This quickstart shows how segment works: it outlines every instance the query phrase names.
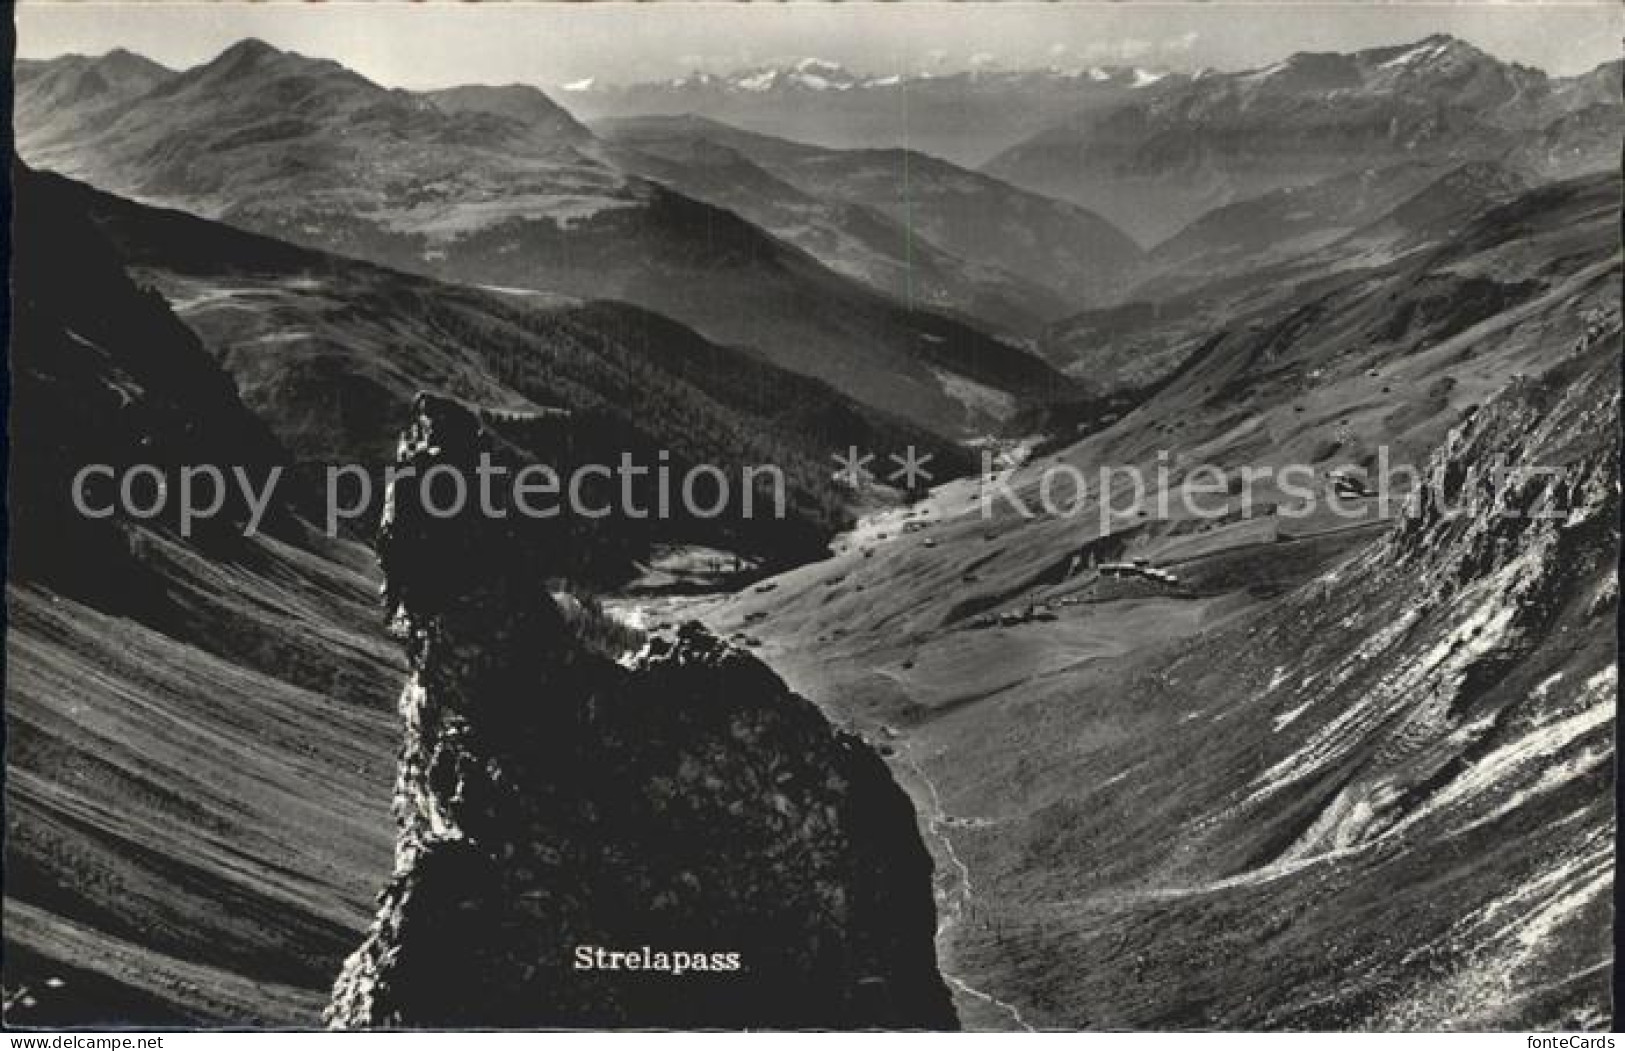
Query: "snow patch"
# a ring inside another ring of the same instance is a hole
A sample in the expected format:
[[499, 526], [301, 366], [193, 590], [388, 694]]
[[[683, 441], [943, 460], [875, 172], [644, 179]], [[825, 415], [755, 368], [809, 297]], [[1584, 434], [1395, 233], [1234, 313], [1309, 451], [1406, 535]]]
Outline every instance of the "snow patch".
[[1379, 64], [1379, 68], [1395, 68], [1412, 65], [1442, 54], [1448, 47], [1448, 43], [1440, 43], [1420, 45], [1384, 62]]
[[1310, 699], [1292, 709], [1276, 716], [1273, 722], [1273, 731], [1279, 733], [1298, 719], [1314, 702]]
[[768, 90], [774, 85], [778, 77], [778, 72], [773, 70], [766, 70], [759, 73], [743, 77], [736, 81], [736, 86], [742, 90], [753, 92], [760, 92]]

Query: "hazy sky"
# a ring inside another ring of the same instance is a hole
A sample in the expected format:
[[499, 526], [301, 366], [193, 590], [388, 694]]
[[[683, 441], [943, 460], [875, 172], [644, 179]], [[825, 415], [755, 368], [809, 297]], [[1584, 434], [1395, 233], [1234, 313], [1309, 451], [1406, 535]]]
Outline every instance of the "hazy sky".
[[66, 52], [99, 53], [121, 45], [179, 69], [205, 61], [236, 40], [249, 35], [309, 55], [333, 58], [387, 85], [417, 88], [472, 82], [527, 82], [550, 86], [586, 77], [620, 81], [662, 79], [698, 69], [724, 71], [800, 57], [820, 57], [871, 73], [1129, 63], [1188, 70], [1257, 68], [1297, 50], [1347, 50], [1414, 40], [1433, 32], [1450, 32], [1500, 57], [1562, 73], [1581, 72], [1621, 55], [1625, 8], [1618, 0], [1464, 0], [1454, 3], [1218, 0], [1206, 3], [1021, 3], [753, 3], [668, 2], [635, 4], [306, 2], [206, 2], [26, 0], [17, 9], [18, 55], [42, 58]]

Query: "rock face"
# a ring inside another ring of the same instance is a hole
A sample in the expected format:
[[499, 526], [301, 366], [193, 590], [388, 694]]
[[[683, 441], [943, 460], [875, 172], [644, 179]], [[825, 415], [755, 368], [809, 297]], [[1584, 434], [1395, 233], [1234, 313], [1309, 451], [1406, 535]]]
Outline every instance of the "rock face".
[[[470, 514], [441, 519], [428, 515], [411, 480], [393, 485], [379, 541], [391, 621], [403, 638], [413, 673], [399, 704], [407, 728], [393, 805], [399, 826], [396, 865], [370, 932], [337, 981], [327, 1019], [333, 1026], [958, 1028], [951, 1000], [936, 967], [930, 861], [907, 798], [862, 740], [834, 729], [811, 703], [791, 693], [767, 667], [690, 623], [673, 639], [656, 639], [627, 667], [591, 650], [566, 625], [545, 583], [569, 572], [569, 546], [548, 533], [554, 522]], [[400, 466], [474, 469], [481, 451], [508, 456], [469, 412], [451, 402], [423, 396], [398, 451]]]

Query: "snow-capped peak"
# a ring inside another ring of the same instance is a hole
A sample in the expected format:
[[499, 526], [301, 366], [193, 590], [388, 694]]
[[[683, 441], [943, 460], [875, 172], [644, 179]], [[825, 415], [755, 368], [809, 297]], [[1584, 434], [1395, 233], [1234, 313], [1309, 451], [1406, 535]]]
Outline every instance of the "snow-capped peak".
[[1134, 79], [1131, 86], [1135, 88], [1143, 88], [1154, 84], [1168, 76], [1166, 72], [1154, 72], [1139, 68], [1135, 68], [1134, 73]]
[[587, 77], [561, 85], [561, 90], [565, 92], [577, 93], [591, 91], [595, 85], [595, 78], [591, 77]]
[[770, 90], [779, 78], [779, 71], [769, 69], [739, 77], [735, 81], [735, 86], [746, 91], [757, 92]]
[[805, 58], [796, 62], [788, 79], [797, 85], [814, 90], [847, 90], [857, 82], [857, 78], [839, 64], [816, 58]]
[[848, 90], [862, 81], [840, 65], [820, 58], [803, 58], [790, 63], [747, 70], [728, 75], [725, 83], [734, 90], [758, 93], [785, 87], [793, 87], [812, 90]]
[[797, 72], [818, 74], [843, 77], [847, 76], [847, 71], [837, 63], [809, 56], [798, 61], [794, 67]]

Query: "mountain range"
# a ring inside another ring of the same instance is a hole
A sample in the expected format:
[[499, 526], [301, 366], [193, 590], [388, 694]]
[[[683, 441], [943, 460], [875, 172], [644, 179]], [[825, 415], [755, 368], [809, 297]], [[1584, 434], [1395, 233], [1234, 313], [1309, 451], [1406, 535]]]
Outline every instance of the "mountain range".
[[[35, 1025], [315, 1025], [352, 950], [330, 1018], [362, 1024], [403, 1017], [389, 975], [434, 984], [437, 1018], [487, 994], [526, 1022], [550, 985], [511, 965], [535, 947], [458, 942], [464, 906], [501, 931], [536, 931], [534, 900], [613, 926], [634, 914], [559, 888], [537, 872], [606, 873], [648, 914], [731, 887], [794, 932], [823, 913], [776, 908], [777, 888], [812, 886], [835, 913], [875, 875], [851, 833], [895, 838], [907, 790], [934, 875], [908, 835], [907, 894], [863, 899], [899, 932], [935, 1022], [973, 1029], [1600, 1029], [1611, 1023], [1620, 381], [1619, 65], [1557, 79], [1443, 37], [1346, 55], [1295, 55], [1258, 71], [1161, 76], [1130, 70], [866, 78], [819, 62], [630, 88], [469, 86], [411, 93], [251, 40], [185, 72], [125, 52], [18, 62], [7, 657], [6, 1022]], [[312, 479], [324, 465], [466, 455], [485, 445], [555, 464], [665, 448], [681, 463], [780, 464], [790, 479], [785, 521], [689, 520], [535, 532], [384, 517], [385, 585], [367, 516], [333, 537], [319, 529]], [[86, 519], [66, 497], [79, 465], [208, 464], [292, 475], [251, 537], [238, 502], [192, 536], [166, 516]], [[662, 807], [765, 836], [749, 866], [718, 865], [718, 841], [664, 842], [711, 881], [633, 866], [594, 828], [608, 799], [660, 840]], [[928, 492], [839, 485], [829, 453], [914, 445], [941, 469]], [[720, 590], [621, 588], [669, 550], [691, 561], [744, 559], [754, 571]], [[407, 725], [397, 877], [390, 881], [398, 686], [417, 673], [407, 710], [497, 718]], [[830, 744], [872, 776], [886, 821], [803, 769]], [[534, 691], [545, 680], [584, 704], [567, 766], [536, 760], [563, 740]], [[1143, 489], [1108, 481], [1039, 511], [1065, 480], [1134, 466]], [[477, 832], [440, 871], [435, 817], [453, 812]], [[1164, 503], [1204, 471], [1220, 475], [1204, 514]], [[740, 708], [707, 707], [720, 668], [746, 677]], [[649, 723], [636, 682], [685, 682]], [[807, 736], [737, 743], [787, 712]], [[972, 474], [978, 444], [1005, 454], [993, 475]], [[449, 972], [436, 932], [466, 953]], [[787, 868], [775, 843], [818, 857]], [[1280, 479], [1307, 466], [1309, 496]]]
[[561, 86], [558, 96], [584, 120], [654, 116], [706, 118], [756, 132], [839, 149], [915, 149], [1091, 209], [1147, 245], [1160, 241], [1208, 210], [1275, 190], [1346, 174], [1354, 167], [1382, 168], [1404, 163], [1457, 164], [1475, 160], [1502, 162], [1525, 176], [1562, 177], [1598, 170], [1618, 162], [1621, 63], [1609, 62], [1583, 75], [1560, 77], [1496, 58], [1457, 38], [1439, 33], [1408, 44], [1347, 53], [1301, 52], [1256, 70], [1171, 73], [1129, 67], [864, 75], [816, 59], [725, 74], [696, 73], [672, 80], [631, 84], [577, 82]]
[[838, 150], [811, 146], [694, 117], [641, 117], [594, 124], [622, 164], [701, 199], [724, 206], [829, 264], [909, 302], [994, 323], [1023, 335], [1079, 304], [1107, 302], [1129, 287], [1141, 265], [1141, 249], [1115, 226], [1084, 209], [1035, 194], [916, 151], [893, 149]]
[[[171, 206], [298, 243], [466, 284], [631, 302], [681, 320], [715, 342], [749, 346], [772, 362], [824, 381], [875, 408], [950, 435], [999, 428], [1026, 406], [1065, 391], [1067, 383], [1022, 349], [950, 316], [903, 304], [830, 268], [736, 215], [621, 170], [603, 144], [534, 88], [462, 89], [421, 94], [386, 89], [332, 62], [305, 58], [250, 39], [202, 66], [148, 82], [142, 78], [93, 77], [76, 58], [71, 71], [46, 63], [18, 71], [18, 149], [28, 162], [143, 201]], [[82, 122], [36, 121], [74, 76], [90, 90]]]
[[[1126, 70], [861, 77], [822, 63], [625, 87], [571, 85], [559, 95], [590, 122], [586, 126], [534, 86], [470, 86], [418, 93], [385, 89], [337, 65], [246, 40], [199, 68], [176, 73], [126, 52], [21, 63], [17, 107], [20, 152], [32, 162], [139, 199], [183, 208], [309, 245], [465, 283], [628, 300], [688, 323], [715, 341], [752, 345], [779, 363], [939, 430], [963, 433], [996, 426], [1053, 383], [1019, 348], [1060, 317], [1137, 298], [1134, 286], [1187, 271], [1215, 224], [1229, 224], [1271, 259], [1330, 243], [1462, 165], [1495, 164], [1522, 184], [1600, 170], [1615, 163], [1622, 126], [1618, 61], [1578, 77], [1550, 77], [1441, 34], [1410, 45], [1339, 54], [1299, 53], [1259, 70], [1159, 76]], [[967, 128], [1027, 128], [976, 172], [913, 145], [894, 104], [921, 91]], [[865, 124], [841, 107], [874, 107], [875, 136], [830, 140], [800, 125], [814, 119], [845, 130]], [[1199, 276], [1256, 262], [1226, 234]], [[1122, 230], [1154, 248], [1146, 256]]]

